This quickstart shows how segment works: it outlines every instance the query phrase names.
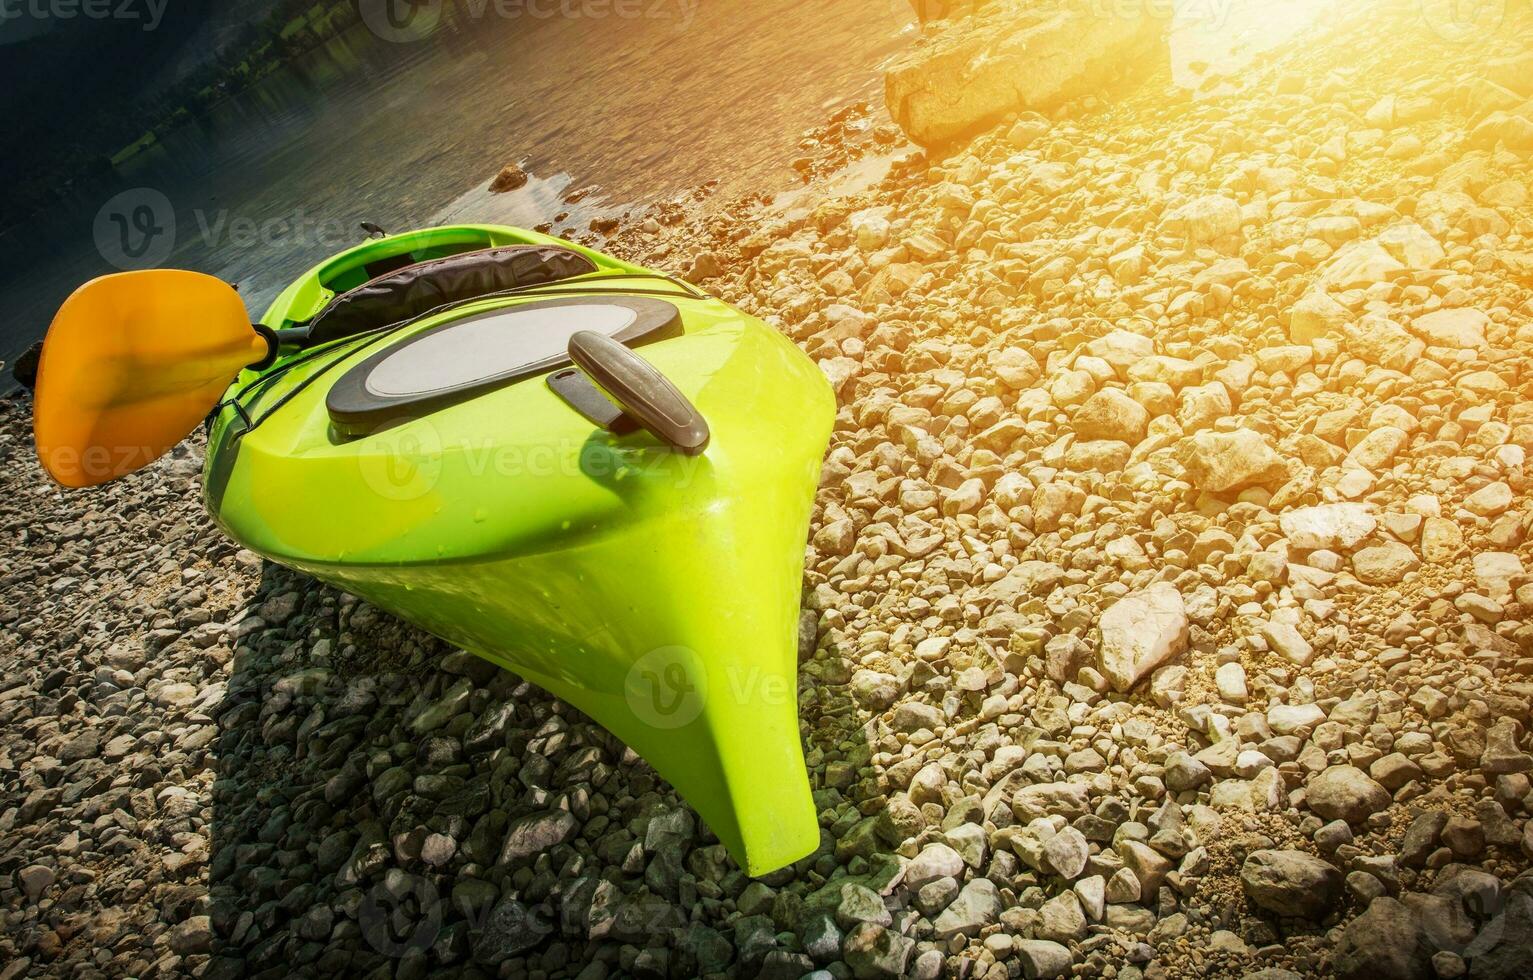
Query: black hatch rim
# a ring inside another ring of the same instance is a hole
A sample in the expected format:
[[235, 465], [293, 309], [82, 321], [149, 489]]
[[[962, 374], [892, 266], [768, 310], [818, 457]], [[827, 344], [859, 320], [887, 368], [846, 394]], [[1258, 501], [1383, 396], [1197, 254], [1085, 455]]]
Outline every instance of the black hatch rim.
[[618, 295], [591, 295], [513, 304], [476, 312], [421, 332], [397, 344], [388, 344], [358, 363], [334, 382], [325, 399], [333, 427], [343, 436], [356, 437], [374, 433], [525, 380], [548, 374], [572, 363], [566, 350], [462, 383], [421, 392], [396, 395], [381, 394], [369, 388], [368, 381], [382, 363], [406, 353], [414, 345], [438, 339], [456, 329], [508, 314], [570, 307], [609, 306], [627, 310], [634, 315], [630, 323], [611, 333], [614, 340], [634, 348], [683, 334], [680, 308], [660, 299]]

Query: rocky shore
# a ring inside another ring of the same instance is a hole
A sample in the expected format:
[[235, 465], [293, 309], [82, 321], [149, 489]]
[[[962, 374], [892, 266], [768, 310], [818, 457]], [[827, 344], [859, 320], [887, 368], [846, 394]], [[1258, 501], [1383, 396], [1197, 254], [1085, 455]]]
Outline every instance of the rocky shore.
[[[871, 110], [845, 111], [803, 140], [800, 168], [812, 182], [793, 204], [694, 201], [627, 216], [592, 241], [680, 274], [777, 325], [819, 362], [842, 399], [807, 552], [799, 714], [824, 836], [817, 854], [751, 881], [649, 767], [587, 719], [523, 681], [227, 543], [199, 507], [199, 444], [99, 494], [65, 494], [45, 482], [32, 458], [25, 401], [0, 402], [0, 976], [181, 976], [963, 978], [1519, 978], [1533, 970], [1533, 507], [1533, 24], [1515, 7], [1492, 30], [1448, 31], [1427, 0], [1334, 17], [1203, 98], [1171, 94], [1164, 69], [1130, 92], [1017, 115], [943, 154], [913, 150]], [[828, 173], [863, 155], [894, 154], [887, 177], [843, 194]]]

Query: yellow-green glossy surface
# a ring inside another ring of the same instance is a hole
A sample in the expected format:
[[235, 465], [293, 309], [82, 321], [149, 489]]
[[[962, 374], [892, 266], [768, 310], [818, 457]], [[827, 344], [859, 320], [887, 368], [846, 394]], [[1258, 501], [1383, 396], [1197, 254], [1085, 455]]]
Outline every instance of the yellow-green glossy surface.
[[[374, 435], [346, 441], [332, 433], [324, 400], [330, 384], [366, 355], [346, 344], [336, 365], [273, 412], [273, 406], [331, 357], [291, 371], [245, 406], [260, 423], [248, 433], [227, 408], [214, 423], [208, 460], [209, 506], [232, 537], [274, 561], [306, 571], [532, 680], [581, 709], [633, 747], [680, 791], [750, 874], [769, 872], [816, 849], [818, 830], [800, 747], [796, 705], [796, 624], [805, 539], [814, 488], [834, 413], [834, 397], [817, 367], [783, 336], [736, 310], [653, 279], [623, 277], [599, 285], [674, 290], [685, 334], [637, 349], [696, 404], [713, 431], [712, 443], [698, 458], [677, 455], [644, 432], [618, 438], [594, 427], [533, 377]], [[305, 319], [327, 300], [318, 282], [333, 270], [418, 240], [401, 235], [329, 261], [284, 293], [263, 321], [277, 327]], [[554, 241], [531, 233], [499, 229], [435, 229], [439, 240], [479, 233], [495, 244]], [[464, 306], [402, 330], [389, 344], [505, 300]], [[613, 276], [642, 271], [589, 252]]]

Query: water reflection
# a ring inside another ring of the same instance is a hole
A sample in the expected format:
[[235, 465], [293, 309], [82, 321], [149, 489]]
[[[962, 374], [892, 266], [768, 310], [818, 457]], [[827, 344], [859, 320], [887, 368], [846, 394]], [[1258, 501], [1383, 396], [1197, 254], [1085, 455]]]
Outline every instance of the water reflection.
[[[698, 6], [692, 19], [497, 19], [488, 17], [418, 44], [386, 44], [362, 28], [352, 29], [118, 165], [119, 184], [56, 207], [41, 219], [0, 234], [0, 358], [9, 360], [44, 330], [53, 310], [77, 283], [112, 270], [92, 240], [102, 203], [120, 191], [145, 186], [170, 200], [177, 234], [167, 264], [199, 269], [239, 282], [248, 305], [257, 315], [287, 280], [352, 240], [347, 233], [365, 219], [395, 230], [449, 220], [485, 220], [536, 226], [567, 210], [571, 225], [633, 205], [673, 197], [715, 178], [728, 196], [794, 184], [787, 162], [801, 131], [822, 121], [829, 108], [878, 94], [881, 62], [901, 48], [912, 17], [907, 0], [863, 0], [806, 6], [789, 0], [715, 0]], [[511, 161], [523, 161], [533, 179], [526, 188], [505, 197], [487, 194], [489, 178]], [[573, 187], [601, 187], [573, 208], [562, 200]]]

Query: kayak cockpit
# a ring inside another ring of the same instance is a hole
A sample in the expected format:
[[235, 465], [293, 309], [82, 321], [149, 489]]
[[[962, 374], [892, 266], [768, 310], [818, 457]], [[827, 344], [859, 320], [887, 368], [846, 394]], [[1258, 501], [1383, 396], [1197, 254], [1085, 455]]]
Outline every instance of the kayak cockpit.
[[470, 251], [397, 267], [339, 294], [306, 324], [309, 344], [326, 343], [411, 320], [446, 306], [527, 287], [558, 282], [598, 272], [596, 264], [576, 251], [556, 246], [515, 245]]
[[[278, 343], [278, 356], [269, 365], [243, 372], [213, 415], [231, 410], [240, 429], [251, 429], [283, 401], [262, 397], [281, 389], [284, 376], [305, 386], [338, 369], [326, 390], [334, 390], [333, 433], [341, 440], [359, 437], [509, 384], [569, 366], [569, 354], [550, 343], [582, 330], [618, 334], [623, 345], [633, 347], [682, 334], [679, 311], [667, 302], [638, 314], [622, 308], [624, 297], [702, 298], [690, 285], [575, 244], [518, 229], [475, 225], [430, 229], [366, 241], [314, 267], [279, 296], [261, 321]], [[591, 298], [569, 305], [587, 316], [537, 320], [526, 314], [507, 315], [511, 304], [538, 296]], [[577, 401], [576, 410], [599, 423], [608, 416], [588, 389], [572, 383], [559, 396]], [[415, 348], [425, 332], [438, 333], [461, 324], [471, 329]], [[466, 367], [472, 358], [471, 372], [443, 381], [439, 371]], [[604, 331], [615, 315], [636, 320]], [[372, 367], [388, 364], [369, 389]], [[473, 329], [476, 324], [494, 324], [518, 329]], [[435, 370], [425, 363], [431, 354], [441, 355]], [[392, 357], [398, 348], [410, 348], [408, 356]]]
[[[474, 284], [490, 286], [485, 292], [494, 292], [513, 284], [508, 280], [552, 282], [593, 272], [643, 274], [648, 271], [576, 244], [522, 230], [488, 225], [459, 225], [369, 239], [318, 264], [290, 285], [274, 302], [261, 321], [278, 333], [309, 327], [332, 305], [350, 306], [354, 300], [382, 303], [366, 288], [378, 283], [407, 293], [433, 284], [449, 286], [450, 295], [472, 296]], [[344, 319], [339, 317], [326, 330], [341, 329]], [[405, 288], [418, 281], [422, 286]]]
[[682, 335], [682, 315], [676, 305], [653, 297], [610, 295], [556, 298], [491, 309], [454, 320], [385, 347], [361, 361], [333, 382], [326, 399], [330, 418], [337, 431], [350, 435], [368, 434], [506, 385], [570, 365], [568, 350], [571, 337], [583, 330], [593, 330], [632, 348]]

